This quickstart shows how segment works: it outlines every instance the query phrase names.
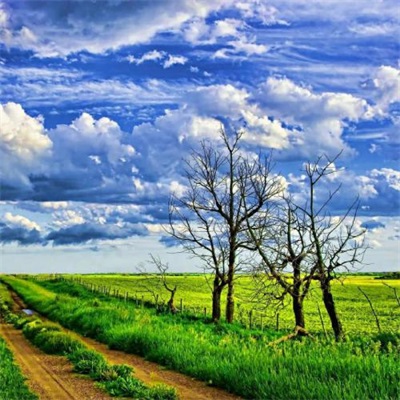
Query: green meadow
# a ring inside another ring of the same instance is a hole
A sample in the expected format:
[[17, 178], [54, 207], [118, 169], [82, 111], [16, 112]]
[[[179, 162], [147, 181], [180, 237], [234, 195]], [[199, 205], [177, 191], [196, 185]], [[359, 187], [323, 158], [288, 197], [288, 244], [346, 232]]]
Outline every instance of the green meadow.
[[[338, 310], [343, 322], [346, 332], [350, 334], [367, 333], [379, 333], [374, 315], [368, 302], [358, 287], [367, 294], [378, 317], [382, 332], [400, 331], [400, 310], [393, 290], [386, 285], [394, 287], [400, 295], [400, 280], [390, 280], [378, 279], [374, 276], [369, 275], [345, 276], [339, 281], [334, 282], [333, 290]], [[285, 301], [285, 307], [278, 310], [272, 306], [268, 307], [261, 301], [251, 298], [255, 288], [252, 279], [246, 275], [238, 278], [236, 286], [236, 316], [238, 321], [249, 325], [249, 311], [252, 310], [252, 322], [256, 325], [261, 326], [261, 317], [263, 326], [276, 329], [277, 319], [276, 313], [279, 312], [278, 323], [280, 329], [292, 329], [294, 325], [290, 301]], [[78, 279], [90, 285], [96, 289], [107, 288], [111, 295], [118, 294], [124, 297], [127, 292], [130, 298], [141, 300], [155, 304], [155, 295], [158, 295], [158, 302], [168, 301], [168, 293], [159, 285], [159, 279], [153, 276], [133, 275], [111, 275], [75, 275], [68, 278]], [[211, 303], [211, 293], [205, 275], [170, 275], [167, 279], [171, 286], [178, 286], [175, 302], [179, 309], [182, 301], [184, 310], [202, 315], [206, 311], [209, 316]], [[324, 308], [319, 289], [315, 284], [311, 294], [305, 301], [305, 309], [307, 329], [311, 332], [322, 332], [322, 322], [327, 332], [331, 332], [328, 316]]]
[[[365, 398], [396, 399], [400, 396], [398, 385], [400, 374], [400, 335], [395, 329], [396, 322], [392, 321], [395, 304], [391, 302], [391, 294], [385, 286], [363, 277], [353, 281], [353, 285], [338, 287], [338, 302], [348, 304], [340, 310], [346, 315], [345, 328], [349, 327], [352, 310], [360, 314], [370, 312], [367, 308], [357, 309], [363, 302], [361, 298], [353, 299], [359, 285], [364, 282], [363, 288], [368, 292], [382, 315], [381, 325], [386, 330], [378, 335], [373, 326], [357, 329], [350, 333], [346, 341], [337, 343], [318, 332], [318, 324], [315, 318], [315, 333], [312, 338], [303, 338], [271, 345], [273, 341], [285, 334], [288, 330], [277, 331], [268, 327], [262, 329], [249, 329], [240, 324], [212, 324], [208, 320], [185, 313], [174, 315], [157, 312], [156, 308], [137, 306], [135, 302], [94, 293], [79, 284], [57, 280], [36, 282], [6, 276], [1, 278], [21, 295], [28, 304], [51, 319], [71, 329], [105, 343], [111, 348], [141, 355], [164, 366], [184, 373], [247, 398], [256, 399], [361, 399]], [[85, 277], [89, 279], [101, 279], [100, 282], [133, 284], [137, 278], [114, 276]], [[180, 276], [173, 278], [189, 284], [201, 278]], [[191, 299], [195, 305], [196, 297], [192, 294]], [[244, 281], [242, 291], [247, 288]], [[380, 306], [378, 298], [385, 304]], [[309, 326], [314, 321], [310, 317]]]

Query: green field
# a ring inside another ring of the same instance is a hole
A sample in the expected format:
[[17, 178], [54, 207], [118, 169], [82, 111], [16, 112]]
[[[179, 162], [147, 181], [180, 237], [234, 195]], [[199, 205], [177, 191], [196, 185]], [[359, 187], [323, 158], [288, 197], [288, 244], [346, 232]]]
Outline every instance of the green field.
[[[237, 324], [213, 324], [186, 314], [174, 315], [159, 313], [153, 308], [141, 307], [133, 303], [94, 293], [79, 284], [55, 280], [37, 283], [7, 276], [2, 278], [16, 290], [31, 307], [69, 328], [108, 344], [112, 348], [144, 356], [169, 368], [177, 370], [247, 398], [256, 399], [322, 399], [326, 400], [349, 399], [397, 399], [400, 395], [398, 384], [400, 376], [400, 335], [395, 333], [353, 335], [347, 341], [338, 343], [317, 334], [313, 340], [307, 338], [271, 345], [269, 344], [284, 333], [268, 329], [261, 330], [247, 329]], [[380, 291], [380, 286], [366, 280], [373, 286], [364, 286], [365, 291], [371, 288]], [[112, 278], [101, 276], [103, 280]]]
[[[396, 300], [393, 290], [383, 284], [386, 283], [395, 288], [400, 294], [400, 280], [387, 280], [377, 279], [373, 276], [348, 276], [340, 282], [335, 282], [333, 290], [337, 304], [338, 310], [343, 322], [345, 330], [350, 334], [367, 333], [378, 333], [375, 319], [369, 304], [364, 296], [358, 289], [359, 286], [369, 297], [378, 316], [382, 332], [400, 332], [400, 308]], [[127, 292], [131, 298], [143, 299], [148, 302], [155, 303], [155, 292], [159, 295], [159, 303], [168, 299], [167, 292], [160, 286], [158, 278], [139, 275], [111, 275], [74, 275], [73, 279], [79, 279], [97, 289], [105, 286], [113, 295], [118, 290], [119, 295], [124, 296]], [[211, 303], [211, 293], [204, 275], [172, 275], [167, 277], [172, 286], [177, 285], [176, 304], [179, 308], [182, 298], [182, 303], [185, 309], [204, 315], [205, 307], [209, 316]], [[252, 289], [252, 281], [250, 277], [245, 276], [238, 279], [236, 288], [237, 320], [247, 325], [249, 321], [248, 311], [253, 309], [252, 320], [256, 325], [261, 326], [261, 315], [264, 327], [275, 328], [277, 322], [276, 311], [274, 307], [266, 308], [263, 303], [251, 301]], [[317, 305], [319, 305], [326, 330], [330, 331], [329, 320], [323, 305], [319, 291], [316, 286], [309, 297], [305, 302], [306, 326], [310, 332], [318, 332], [322, 331], [322, 324]], [[279, 311], [279, 327], [283, 329], [292, 329], [294, 325], [290, 302], [288, 298], [285, 308]]]
[[39, 398], [29, 390], [25, 383], [25, 378], [23, 377], [19, 368], [15, 363], [13, 357], [4, 340], [0, 336], [0, 399], [15, 400], [34, 400]]

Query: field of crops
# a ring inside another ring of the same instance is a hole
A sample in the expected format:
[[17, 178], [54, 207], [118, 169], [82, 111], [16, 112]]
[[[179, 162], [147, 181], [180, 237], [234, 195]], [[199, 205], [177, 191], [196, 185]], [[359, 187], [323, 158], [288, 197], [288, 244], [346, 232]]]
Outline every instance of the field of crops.
[[80, 284], [55, 280], [36, 283], [12, 277], [2, 277], [6, 282], [23, 297], [29, 306], [36, 309], [49, 318], [71, 329], [108, 344], [111, 348], [142, 355], [149, 359], [247, 398], [258, 399], [360, 399], [366, 396], [376, 399], [395, 399], [399, 397], [398, 381], [400, 374], [400, 337], [399, 333], [370, 334], [355, 336], [345, 342], [337, 343], [318, 334], [313, 340], [308, 338], [280, 343], [277, 347], [269, 344], [283, 333], [268, 329], [261, 330], [247, 329], [237, 324], [229, 325], [224, 323], [216, 325], [183, 314], [177, 315], [158, 313], [155, 309], [138, 306], [133, 302], [128, 302], [92, 292]]
[[[340, 282], [335, 282], [333, 289], [338, 309], [344, 325], [346, 332], [353, 334], [364, 333], [378, 333], [375, 317], [367, 300], [359, 288], [368, 296], [377, 315], [383, 332], [400, 331], [400, 310], [393, 290], [384, 284], [390, 285], [400, 293], [400, 280], [389, 280], [377, 279], [373, 276], [360, 276], [347, 276]], [[130, 297], [155, 303], [155, 294], [158, 294], [158, 302], [168, 300], [168, 294], [160, 283], [159, 279], [153, 276], [133, 275], [112, 275], [74, 275], [73, 279], [82, 281], [97, 289], [105, 288], [112, 295], [117, 293], [123, 297], [128, 293]], [[207, 281], [203, 275], [170, 275], [167, 279], [171, 286], [177, 285], [176, 304], [179, 308], [182, 303], [185, 309], [194, 311], [200, 314], [210, 312], [211, 294]], [[276, 328], [277, 321], [276, 308], [271, 306], [267, 309], [262, 302], [251, 301], [253, 286], [251, 278], [246, 276], [238, 279], [236, 289], [237, 319], [248, 326], [249, 320], [249, 311], [253, 308], [252, 319], [253, 324], [260, 326], [262, 316], [263, 327]], [[322, 328], [321, 316], [327, 331], [329, 331], [329, 320], [320, 297], [320, 292], [317, 287], [311, 292], [311, 297], [305, 300], [305, 308], [307, 329], [311, 332], [320, 332]], [[294, 324], [290, 302], [286, 302], [286, 308], [279, 310], [278, 324], [280, 329], [292, 329]], [[319, 305], [321, 315], [318, 310]]]

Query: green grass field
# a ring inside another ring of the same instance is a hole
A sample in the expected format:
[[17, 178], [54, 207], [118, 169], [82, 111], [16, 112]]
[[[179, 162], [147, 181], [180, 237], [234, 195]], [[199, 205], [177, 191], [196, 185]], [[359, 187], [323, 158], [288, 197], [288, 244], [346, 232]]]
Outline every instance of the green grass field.
[[[342, 319], [346, 332], [353, 334], [378, 332], [374, 316], [366, 299], [358, 289], [359, 286], [369, 297], [378, 316], [382, 332], [400, 332], [400, 308], [397, 303], [393, 290], [384, 285], [385, 282], [396, 289], [400, 295], [400, 280], [385, 280], [377, 279], [373, 276], [361, 276], [347, 276], [343, 281], [334, 283], [334, 293], [339, 313]], [[130, 297], [135, 297], [154, 303], [155, 301], [153, 293], [158, 293], [160, 301], [168, 299], [168, 294], [158, 283], [158, 279], [139, 275], [74, 275], [74, 278], [93, 285], [97, 288], [105, 286], [111, 290], [111, 295], [118, 289], [120, 296], [128, 292]], [[177, 285], [176, 305], [180, 306], [181, 299], [185, 308], [203, 314], [205, 307], [209, 315], [211, 307], [211, 292], [204, 276], [198, 275], [172, 275], [167, 278], [172, 286]], [[276, 328], [276, 311], [274, 307], [266, 308], [261, 302], [252, 302], [251, 297], [253, 290], [251, 278], [245, 276], [238, 279], [236, 289], [236, 318], [247, 325], [249, 321], [248, 310], [254, 309], [252, 319], [255, 324], [260, 325], [262, 315], [263, 325], [270, 328]], [[319, 305], [326, 330], [330, 332], [330, 324], [322, 302], [319, 290], [316, 286], [309, 297], [305, 302], [305, 309], [307, 329], [311, 332], [320, 332], [322, 327], [317, 305]], [[292, 329], [294, 325], [290, 302], [288, 298], [285, 308], [279, 311], [279, 327], [283, 329]]]
[[395, 333], [355, 335], [345, 342], [337, 343], [320, 335], [311, 340], [307, 338], [283, 343], [272, 347], [269, 343], [284, 333], [268, 329], [263, 331], [247, 329], [239, 325], [220, 324], [216, 325], [185, 315], [158, 314], [155, 309], [137, 306], [133, 303], [93, 293], [78, 284], [57, 281], [36, 283], [11, 277], [1, 277], [20, 294], [31, 307], [71, 329], [106, 343], [112, 348], [141, 355], [168, 367], [198, 378], [247, 398], [256, 399], [322, 399], [326, 400], [371, 398], [376, 399], [397, 399], [400, 395], [398, 384], [400, 373], [400, 335]]
[[15, 363], [13, 357], [4, 340], [0, 336], [0, 399], [11, 400], [34, 400], [39, 398], [30, 391], [26, 385], [25, 380], [19, 368]]

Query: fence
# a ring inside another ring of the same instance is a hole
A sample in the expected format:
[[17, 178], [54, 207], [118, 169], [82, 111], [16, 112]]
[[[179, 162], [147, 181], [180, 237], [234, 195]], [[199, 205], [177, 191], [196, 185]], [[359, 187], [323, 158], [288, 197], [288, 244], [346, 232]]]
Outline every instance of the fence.
[[[127, 291], [120, 290], [106, 285], [97, 285], [86, 281], [79, 277], [67, 277], [63, 275], [55, 274], [47, 276], [38, 276], [36, 275], [24, 277], [34, 281], [53, 281], [51, 280], [63, 281], [78, 284], [93, 293], [97, 293], [104, 296], [116, 298], [126, 302], [132, 302], [137, 306], [149, 308], [154, 308], [159, 312], [169, 312], [167, 305], [160, 298], [157, 293], [154, 297], [154, 302], [145, 299], [145, 295], [139, 296], [136, 294], [131, 294]], [[275, 314], [275, 324], [268, 323], [268, 316], [255, 310], [243, 310], [238, 303], [236, 321], [250, 329], [258, 329], [262, 331], [268, 328], [272, 328], [277, 330], [282, 329], [290, 329], [290, 326], [281, 326], [280, 313]], [[180, 298], [176, 307], [178, 312], [194, 318], [204, 319], [211, 318], [211, 313], [207, 307], [195, 306], [188, 306], [184, 304], [184, 299]]]

